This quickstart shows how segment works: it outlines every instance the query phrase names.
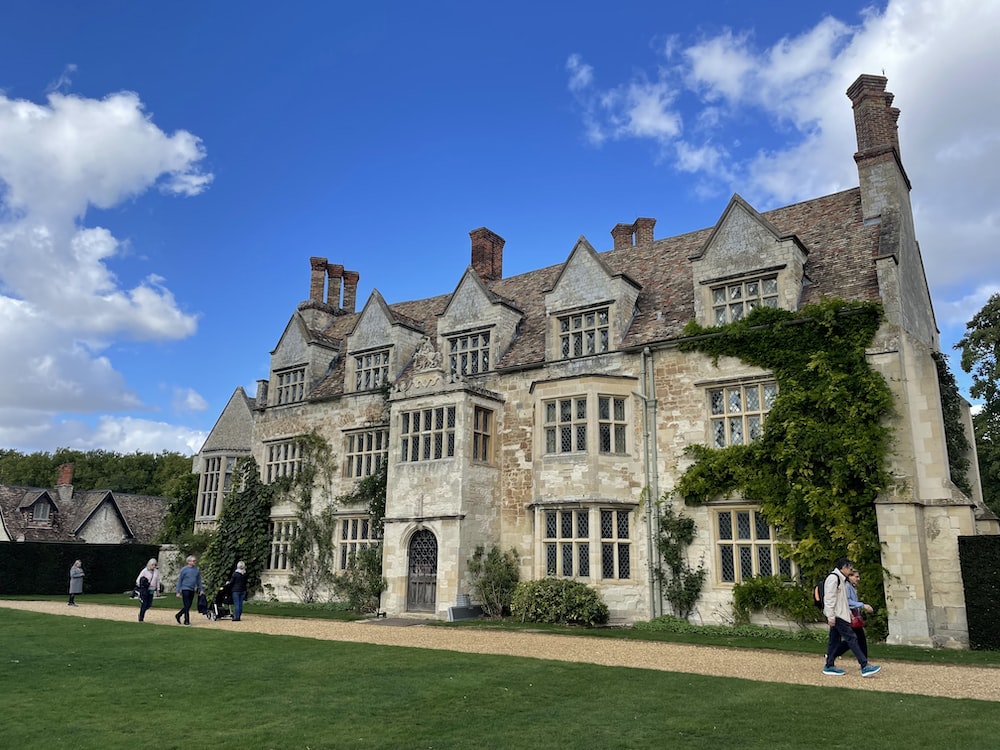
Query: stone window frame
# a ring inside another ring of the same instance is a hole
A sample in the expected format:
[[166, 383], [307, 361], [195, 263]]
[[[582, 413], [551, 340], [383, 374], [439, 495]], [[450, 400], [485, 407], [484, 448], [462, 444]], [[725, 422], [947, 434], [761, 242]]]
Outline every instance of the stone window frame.
[[276, 397], [275, 405], [284, 405], [301, 402], [305, 400], [306, 368], [305, 364], [275, 372]]
[[373, 475], [388, 458], [389, 448], [389, 426], [385, 424], [346, 432], [344, 438], [345, 447], [344, 452], [345, 457], [344, 478], [359, 479]]
[[218, 510], [218, 499], [219, 489], [222, 478], [223, 456], [207, 457], [201, 478], [198, 496], [198, 518], [216, 518]]
[[354, 392], [363, 392], [377, 390], [381, 388], [389, 382], [389, 373], [391, 354], [391, 347], [386, 346], [352, 354], [354, 382]]
[[265, 460], [262, 470], [264, 483], [269, 484], [282, 477], [294, 477], [301, 465], [302, 457], [302, 447], [297, 439], [288, 439], [264, 443]]
[[489, 372], [493, 363], [492, 350], [492, 333], [491, 326], [458, 333], [449, 334], [444, 337], [448, 345], [449, 371], [463, 376], [473, 376]]
[[632, 580], [632, 566], [633, 512], [628, 509], [599, 508], [601, 555], [601, 578], [605, 580]]
[[778, 548], [781, 541], [774, 527], [770, 525], [760, 512], [759, 507], [753, 504], [742, 504], [710, 507], [714, 565], [716, 583], [723, 585], [734, 585], [751, 577], [779, 575], [792, 579], [797, 575], [797, 568], [791, 560], [782, 556]]
[[472, 435], [472, 461], [477, 463], [492, 464], [494, 460], [494, 435], [496, 415], [495, 410], [474, 403], [473, 408]]
[[603, 304], [556, 315], [556, 334], [558, 338], [558, 351], [561, 359], [573, 359], [611, 352], [610, 334], [611, 330], [611, 304]]
[[335, 555], [337, 570], [341, 572], [347, 570], [350, 563], [352, 554], [378, 544], [382, 540], [374, 532], [371, 516], [366, 514], [358, 514], [338, 517], [335, 538], [337, 549]]
[[[706, 399], [708, 446], [715, 448], [723, 448], [735, 445], [745, 445], [759, 438], [762, 433], [766, 419], [772, 408], [779, 391], [778, 383], [772, 376], [704, 385]], [[732, 400], [738, 396], [738, 404]]]
[[754, 309], [761, 306], [775, 308], [779, 307], [780, 301], [778, 272], [749, 275], [709, 285], [713, 325], [720, 326], [741, 320]]
[[[635, 509], [631, 507], [609, 507], [606, 503], [596, 502], [589, 504], [548, 505], [539, 509], [540, 519], [537, 526], [541, 548], [542, 574], [550, 577], [567, 578], [590, 582], [605, 581], [634, 581], [633, 549], [635, 516]], [[596, 550], [598, 557], [593, 559]]]
[[298, 520], [291, 518], [271, 518], [269, 525], [271, 538], [267, 571], [286, 572], [290, 570], [289, 555], [292, 543], [296, 536], [298, 528]]
[[589, 393], [580, 394], [549, 399], [542, 402], [543, 416], [543, 455], [581, 454], [588, 452], [588, 441], [590, 416], [589, 411]]
[[454, 458], [455, 454], [457, 407], [453, 405], [427, 407], [405, 411], [400, 413], [400, 442], [400, 463], [415, 463]]
[[597, 394], [598, 453], [621, 455], [628, 455], [627, 440], [628, 427], [627, 414], [627, 398], [623, 396], [606, 394]]

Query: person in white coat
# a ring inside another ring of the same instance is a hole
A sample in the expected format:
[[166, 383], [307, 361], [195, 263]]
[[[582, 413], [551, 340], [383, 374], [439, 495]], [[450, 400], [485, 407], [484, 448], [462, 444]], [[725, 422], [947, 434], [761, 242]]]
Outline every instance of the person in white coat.
[[151, 558], [143, 569], [139, 573], [136, 578], [136, 588], [138, 592], [140, 601], [140, 609], [138, 617], [138, 622], [143, 622], [146, 611], [152, 606], [154, 595], [159, 590], [160, 580], [157, 559]]
[[834, 676], [845, 675], [845, 670], [834, 665], [837, 656], [849, 650], [853, 652], [859, 663], [862, 677], [869, 677], [879, 672], [882, 667], [870, 664], [851, 626], [851, 611], [848, 603], [846, 585], [848, 578], [854, 571], [854, 564], [847, 558], [841, 558], [837, 560], [835, 569], [828, 575], [824, 583], [824, 613], [830, 627], [824, 674]]

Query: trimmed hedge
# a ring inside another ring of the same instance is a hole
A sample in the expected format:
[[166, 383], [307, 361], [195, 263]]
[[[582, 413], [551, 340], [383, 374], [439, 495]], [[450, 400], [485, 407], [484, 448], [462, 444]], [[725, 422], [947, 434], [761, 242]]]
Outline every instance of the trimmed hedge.
[[1000, 627], [996, 626], [1000, 618], [1000, 535], [982, 535], [971, 537], [959, 537], [958, 546], [961, 569], [963, 578], [970, 647], [977, 650], [1000, 650]]
[[13, 543], [4, 541], [0, 546], [0, 595], [67, 593], [70, 568], [77, 559], [81, 560], [85, 574], [83, 587], [84, 593], [120, 593], [132, 589], [137, 574], [150, 558], [159, 557], [159, 545], [123, 544], [74, 544], [31, 542]]

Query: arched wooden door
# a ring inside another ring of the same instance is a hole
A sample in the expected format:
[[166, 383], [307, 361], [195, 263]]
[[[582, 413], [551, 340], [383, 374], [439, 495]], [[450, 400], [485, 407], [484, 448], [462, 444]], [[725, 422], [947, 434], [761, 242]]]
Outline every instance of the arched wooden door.
[[408, 584], [407, 582], [407, 611], [434, 611], [436, 602], [437, 553], [438, 549], [436, 538], [430, 530], [422, 529], [414, 534], [409, 545]]

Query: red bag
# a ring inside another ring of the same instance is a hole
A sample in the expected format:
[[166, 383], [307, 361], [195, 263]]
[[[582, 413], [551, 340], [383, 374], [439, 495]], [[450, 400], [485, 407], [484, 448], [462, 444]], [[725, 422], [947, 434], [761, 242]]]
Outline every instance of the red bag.
[[861, 614], [861, 609], [857, 609], [852, 611], [852, 616], [851, 620], [850, 625], [852, 629], [857, 629], [865, 627], [865, 622]]

